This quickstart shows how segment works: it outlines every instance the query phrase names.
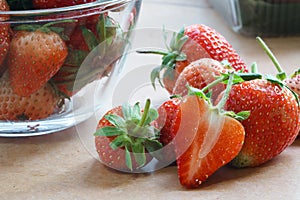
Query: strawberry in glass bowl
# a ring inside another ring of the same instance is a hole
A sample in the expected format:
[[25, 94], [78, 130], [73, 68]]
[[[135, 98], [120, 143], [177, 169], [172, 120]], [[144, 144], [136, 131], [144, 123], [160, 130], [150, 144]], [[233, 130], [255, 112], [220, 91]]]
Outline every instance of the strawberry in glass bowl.
[[51, 1], [29, 0], [22, 1], [12, 0], [0, 0], [0, 114], [0, 136], [11, 137], [41, 135], [66, 129], [79, 123], [89, 118], [94, 104], [90, 95], [93, 85], [105, 82], [113, 72], [115, 68], [120, 68], [130, 33], [137, 21], [141, 0], [114, 0], [102, 1], [92, 0], [70, 1]]

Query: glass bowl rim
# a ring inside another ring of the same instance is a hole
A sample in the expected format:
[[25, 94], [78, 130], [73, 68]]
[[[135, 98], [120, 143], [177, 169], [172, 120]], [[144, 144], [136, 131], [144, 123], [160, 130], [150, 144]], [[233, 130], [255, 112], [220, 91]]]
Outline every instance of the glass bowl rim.
[[78, 11], [87, 9], [91, 9], [99, 7], [102, 7], [104, 12], [117, 5], [121, 6], [135, 0], [107, 0], [105, 1], [98, 1], [71, 6], [62, 7], [58, 8], [43, 9], [29, 10], [22, 10], [4, 11], [0, 11], [0, 15], [10, 15], [15, 16], [22, 15], [20, 16], [33, 15], [38, 15], [51, 14], [62, 13], [72, 11]]

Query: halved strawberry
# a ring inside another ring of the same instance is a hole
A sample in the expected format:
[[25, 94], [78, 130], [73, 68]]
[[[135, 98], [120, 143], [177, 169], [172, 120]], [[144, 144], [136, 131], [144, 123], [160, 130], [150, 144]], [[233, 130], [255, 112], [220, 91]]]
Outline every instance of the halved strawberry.
[[95, 143], [98, 154], [101, 161], [108, 166], [116, 170], [132, 172], [138, 170], [147, 164], [152, 158], [153, 154], [155, 157], [155, 152], [161, 148], [162, 146], [158, 139], [158, 130], [150, 124], [159, 116], [156, 110], [150, 107], [150, 100], [147, 100], [144, 111], [141, 111], [138, 103], [133, 106], [125, 105], [114, 108], [106, 113], [102, 119], [100, 119], [95, 136]]
[[7, 56], [7, 64], [9, 71], [9, 75], [12, 87], [15, 93], [21, 96], [28, 96], [44, 86], [48, 81], [60, 68], [63, 64], [68, 53], [68, 51], [65, 43], [60, 36], [49, 28], [47, 24], [41, 26], [20, 25], [14, 28], [15, 32], [13, 36]]
[[[76, 31], [71, 33], [69, 40], [66, 41], [68, 47], [69, 53], [64, 64], [52, 79], [57, 86], [61, 91], [69, 96], [73, 95], [88, 83], [109, 74], [116, 59], [118, 59], [125, 45], [125, 41], [120, 33], [121, 29], [117, 23], [111, 18], [105, 14], [101, 14], [97, 22], [89, 24], [77, 26]], [[81, 66], [85, 60], [85, 65]], [[76, 85], [74, 84], [76, 79]], [[82, 67], [80, 71], [78, 70]]]
[[[212, 106], [205, 95], [201, 90], [194, 90], [197, 96], [185, 96], [181, 104], [181, 113], [182, 113], [179, 130], [175, 138], [175, 148], [178, 155], [177, 163], [178, 167], [178, 175], [181, 184], [187, 188], [195, 188], [200, 186], [211, 175], [218, 169], [231, 161], [239, 152], [242, 147], [244, 141], [245, 133], [244, 129], [241, 123], [232, 117], [232, 112], [227, 113], [222, 111], [227, 95], [224, 95], [224, 97], [217, 106]], [[233, 75], [230, 75], [230, 78], [226, 94], [228, 94], [233, 80]]]

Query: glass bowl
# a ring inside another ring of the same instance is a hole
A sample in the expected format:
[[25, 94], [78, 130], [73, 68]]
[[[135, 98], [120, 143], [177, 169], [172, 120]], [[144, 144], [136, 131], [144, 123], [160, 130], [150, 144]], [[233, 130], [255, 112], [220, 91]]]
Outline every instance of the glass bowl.
[[74, 6], [46, 9], [40, 9], [0, 11], [0, 24], [2, 32], [0, 38], [0, 136], [7, 137], [33, 136], [46, 134], [63, 130], [73, 126], [86, 120], [93, 114], [94, 106], [98, 106], [90, 96], [94, 86], [100, 84], [104, 84], [108, 80], [113, 69], [121, 70], [122, 66], [123, 54], [127, 47], [131, 31], [136, 23], [139, 15], [141, 0], [110, 0], [108, 1], [97, 1]]

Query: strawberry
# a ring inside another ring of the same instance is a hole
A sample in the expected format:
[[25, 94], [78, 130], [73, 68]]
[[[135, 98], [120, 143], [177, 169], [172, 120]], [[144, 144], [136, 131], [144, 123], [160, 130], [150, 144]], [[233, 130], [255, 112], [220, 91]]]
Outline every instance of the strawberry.
[[7, 0], [7, 4], [8, 3], [11, 10], [28, 10], [33, 9], [33, 7], [32, 0]]
[[211, 58], [218, 61], [222, 61], [227, 60], [235, 71], [241, 71], [246, 72], [247, 70], [245, 63], [244, 63], [236, 52], [226, 39], [219, 33], [215, 30], [205, 25], [201, 24], [196, 24], [185, 27], [182, 31], [181, 30], [178, 34], [174, 34], [170, 45], [169, 52], [153, 51], [137, 51], [143, 53], [154, 53], [163, 55], [163, 59], [162, 64], [159, 68], [155, 69], [152, 74], [152, 79], [153, 83], [156, 79], [160, 80], [160, 72], [164, 70], [163, 79], [163, 83], [165, 88], [171, 93], [173, 92], [173, 89], [177, 79], [182, 70], [192, 62], [201, 58]]
[[171, 99], [166, 101], [158, 108], [158, 112], [159, 116], [157, 120], [156, 121], [160, 130], [160, 140], [163, 145], [166, 145], [170, 143], [174, 138], [177, 131], [175, 127], [178, 123], [174, 120], [178, 120], [180, 115], [180, 106], [181, 100], [178, 98], [173, 98]]
[[[232, 112], [223, 112], [223, 106], [226, 101], [227, 95], [224, 95], [222, 101], [217, 105], [213, 107], [208, 99], [202, 91], [193, 89], [197, 96], [190, 95], [184, 97], [180, 106], [181, 112], [180, 128], [179, 128], [174, 142], [176, 152], [178, 156], [177, 162], [179, 179], [181, 184], [187, 188], [194, 188], [198, 187], [212, 175], [213, 173], [236, 157], [243, 145], [245, 134], [242, 124], [231, 116], [239, 117], [243, 115], [232, 115]], [[228, 94], [230, 90], [233, 79], [233, 75], [231, 74], [229, 80], [228, 86], [225, 93]]]
[[134, 171], [138, 170], [147, 164], [152, 159], [152, 155], [155, 155], [155, 151], [159, 150], [162, 146], [158, 139], [158, 130], [150, 124], [157, 118], [158, 114], [156, 110], [150, 107], [150, 100], [147, 100], [144, 111], [141, 111], [138, 103], [133, 106], [130, 106], [126, 104], [114, 108], [107, 112], [101, 120], [99, 121], [95, 135], [95, 144], [100, 160], [106, 165], [114, 169], [122, 171]]
[[[181, 73], [177, 79], [176, 83], [173, 90], [173, 94], [180, 95], [182, 96], [187, 95], [188, 91], [186, 85], [190, 85], [191, 86], [199, 89], [203, 89], [208, 84], [216, 80], [217, 77], [221, 75], [221, 73], [226, 73], [228, 70], [219, 62], [215, 60], [208, 58], [204, 58], [193, 62], [186, 67], [185, 68]], [[221, 83], [218, 84], [211, 88], [212, 94], [212, 100], [214, 101], [221, 92], [225, 89], [225, 85]]]
[[284, 80], [286, 85], [292, 89], [299, 97], [300, 93], [300, 74], [296, 73], [294, 75], [289, 78], [288, 78]]
[[[9, 33], [10, 27], [8, 23], [6, 24], [3, 22], [9, 19], [9, 17], [7, 16], [1, 16], [0, 19], [1, 23], [0, 28], [0, 65], [3, 63], [4, 59], [6, 56], [9, 46], [10, 41], [10, 37]], [[9, 7], [6, 1], [4, 0], [0, 0], [0, 11], [8, 11], [9, 9]], [[2, 70], [0, 68], [0, 76]]]
[[9, 71], [10, 79], [12, 87], [15, 93], [21, 96], [29, 96], [45, 85], [48, 81], [60, 68], [64, 62], [68, 52], [66, 45], [60, 36], [49, 28], [47, 24], [37, 27], [35, 26], [25, 25], [23, 26], [15, 27], [15, 32], [13, 36], [7, 56], [7, 64]]
[[42, 87], [34, 93], [26, 97], [22, 97], [16, 94], [13, 90], [7, 76], [3, 75], [0, 79], [0, 120], [33, 120], [42, 119], [48, 117], [59, 109], [58, 105], [60, 98], [56, 93], [51, 85], [47, 83], [47, 84]]
[[300, 129], [299, 106], [295, 97], [291, 91], [278, 83], [273, 83], [267, 80], [255, 79], [257, 80], [247, 81], [233, 86], [225, 108], [237, 112], [241, 110], [250, 110], [251, 114], [249, 118], [241, 123], [245, 128], [246, 135], [245, 142], [241, 151], [237, 157], [231, 162], [232, 165], [238, 167], [251, 167], [260, 165], [268, 161], [280, 153], [294, 141]]
[[268, 75], [263, 79], [257, 79], [244, 82], [233, 86], [225, 106], [225, 109], [231, 110], [237, 112], [241, 110], [249, 110], [251, 113], [250, 117], [242, 122], [246, 133], [245, 142], [239, 154], [230, 164], [236, 167], [251, 167], [258, 166], [270, 160], [279, 154], [289, 146], [295, 139], [300, 129], [299, 105], [298, 96], [282, 82], [286, 77], [285, 73], [282, 69], [277, 60], [265, 43], [263, 42], [261, 38], [257, 38], [258, 42], [262, 46], [274, 63], [278, 71], [277, 78]]
[[52, 8], [56, 8], [70, 6], [74, 6], [76, 5], [88, 3], [96, 1], [96, 0], [62, 0], [33, 0], [32, 2], [35, 9], [41, 9]]
[[[124, 46], [124, 40], [118, 41], [120, 35], [117, 33], [121, 30], [118, 24], [111, 18], [105, 14], [101, 14], [96, 24], [89, 24], [77, 26], [76, 31], [71, 33], [70, 39], [66, 41], [69, 51], [69, 53], [64, 64], [52, 79], [57, 86], [61, 91], [69, 96], [73, 95], [88, 83], [94, 80], [102, 77], [110, 73], [112, 65], [112, 61], [120, 56]], [[82, 66], [82, 65], [89, 54], [89, 56], [86, 63]], [[78, 68], [82, 67], [80, 72]], [[97, 51], [93, 50], [98, 47]], [[76, 79], [76, 85], [75, 86], [75, 78]]]

